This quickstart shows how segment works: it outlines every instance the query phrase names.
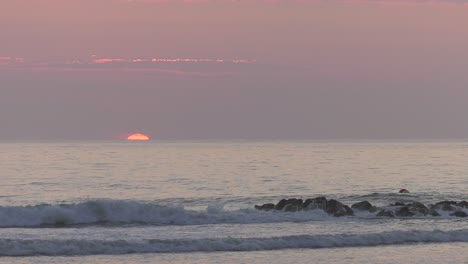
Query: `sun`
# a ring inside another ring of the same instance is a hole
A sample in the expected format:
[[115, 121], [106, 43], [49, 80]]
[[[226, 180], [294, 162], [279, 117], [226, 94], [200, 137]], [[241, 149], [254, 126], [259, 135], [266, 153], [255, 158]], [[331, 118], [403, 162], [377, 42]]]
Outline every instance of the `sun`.
[[133, 134], [127, 137], [127, 140], [132, 141], [145, 141], [150, 140], [149, 136], [139, 133], [135, 134]]

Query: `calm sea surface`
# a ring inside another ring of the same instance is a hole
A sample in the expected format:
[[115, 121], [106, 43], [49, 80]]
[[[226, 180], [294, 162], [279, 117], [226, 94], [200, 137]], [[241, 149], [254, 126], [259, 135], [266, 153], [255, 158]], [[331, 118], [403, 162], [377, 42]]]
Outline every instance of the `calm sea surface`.
[[[468, 200], [468, 142], [382, 142], [360, 143], [266, 142], [92, 142], [0, 143], [0, 263], [282, 263], [468, 263], [468, 218], [450, 216], [452, 212], [440, 210], [440, 216], [382, 217], [370, 212], [356, 211], [354, 216], [335, 218], [320, 210], [292, 212], [254, 210], [254, 204], [275, 203], [284, 198], [312, 198], [320, 196], [336, 199], [348, 205], [365, 200], [382, 209], [392, 210], [391, 203], [417, 201], [429, 205], [445, 200], [458, 201]], [[400, 188], [411, 190], [409, 194], [398, 194]], [[468, 207], [456, 209], [468, 213]]]

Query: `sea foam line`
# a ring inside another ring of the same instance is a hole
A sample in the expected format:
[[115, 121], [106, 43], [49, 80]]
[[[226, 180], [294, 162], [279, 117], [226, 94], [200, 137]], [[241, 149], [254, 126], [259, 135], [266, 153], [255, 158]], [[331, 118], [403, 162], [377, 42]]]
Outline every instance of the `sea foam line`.
[[331, 219], [323, 211], [317, 210], [306, 212], [299, 212], [294, 214], [281, 212], [263, 212], [253, 209], [225, 210], [221, 207], [212, 206], [204, 210], [192, 210], [177, 206], [170, 206], [144, 202], [123, 200], [94, 200], [81, 203], [71, 204], [45, 204], [30, 206], [0, 206], [0, 227], [43, 227], [87, 225], [126, 225], [130, 224], [153, 225], [191, 225], [230, 223], [249, 224], [253, 223], [300, 222]]
[[390, 245], [396, 245], [414, 243], [435, 243], [458, 242], [468, 242], [468, 230], [444, 231], [434, 230], [436, 231], [395, 231], [367, 234], [312, 235], [285, 236], [266, 238], [222, 238], [204, 239], [148, 240], [135, 241], [119, 240], [114, 241], [104, 240], [24, 240], [0, 239], [0, 256], [32, 256], [36, 255], [55, 256], [86, 255], [92, 255], [107, 254], [111, 255], [141, 253], [176, 253], [230, 251], [249, 251], [295, 249], [311, 249], [345, 247], [359, 247]]

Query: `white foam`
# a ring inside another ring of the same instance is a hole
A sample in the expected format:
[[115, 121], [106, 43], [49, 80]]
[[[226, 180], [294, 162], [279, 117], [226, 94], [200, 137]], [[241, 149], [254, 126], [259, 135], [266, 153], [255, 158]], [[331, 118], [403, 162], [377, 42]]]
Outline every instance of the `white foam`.
[[[81, 203], [71, 204], [59, 204], [55, 205], [45, 204], [30, 206], [0, 206], [0, 227], [37, 227], [58, 225], [62, 226], [75, 225], [125, 225], [129, 224], [156, 225], [185, 225], [218, 224], [222, 223], [245, 224], [289, 222], [328, 221], [341, 221], [349, 218], [339, 218], [330, 216], [321, 210], [300, 211], [296, 212], [270, 211], [262, 211], [251, 208], [234, 210], [225, 210], [222, 205], [216, 204], [209, 206], [204, 210], [192, 210], [177, 206], [169, 206], [152, 203], [124, 200], [94, 200]], [[419, 215], [412, 218], [433, 218], [438, 219], [457, 218], [449, 215], [454, 212], [439, 211], [442, 216], [436, 217]], [[356, 211], [356, 218], [375, 218], [375, 213], [371, 213]], [[395, 207], [389, 207], [388, 210], [395, 210]]]
[[225, 210], [220, 206], [210, 206], [205, 210], [197, 211], [175, 206], [166, 206], [153, 203], [147, 203], [135, 201], [109, 200], [95, 200], [76, 204], [64, 204], [54, 205], [46, 204], [31, 206], [0, 206], [0, 227], [37, 227], [55, 225], [90, 225], [109, 224], [113, 225], [130, 224], [175, 225], [188, 225], [230, 223], [263, 223], [286, 222], [302, 222], [314, 220], [333, 219], [321, 210], [291, 213], [276, 211], [265, 212], [253, 209]]
[[225, 238], [203, 239], [157, 240], [147, 240], [135, 241], [117, 240], [113, 241], [107, 240], [12, 240], [0, 239], [0, 255], [7, 256], [22, 256], [45, 255], [61, 256], [76, 255], [119, 254], [142, 253], [171, 253], [194, 252], [237, 251], [247, 251], [293, 249], [303, 248], [308, 249], [344, 247], [394, 245], [414, 243], [468, 242], [468, 230], [458, 230], [454, 231], [396, 231], [367, 234], [312, 235], [287, 236], [266, 238]]

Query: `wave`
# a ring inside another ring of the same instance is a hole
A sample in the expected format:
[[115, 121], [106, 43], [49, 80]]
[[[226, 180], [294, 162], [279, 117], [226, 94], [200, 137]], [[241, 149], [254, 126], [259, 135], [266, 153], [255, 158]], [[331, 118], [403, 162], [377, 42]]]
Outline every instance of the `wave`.
[[[80, 203], [64, 204], [44, 204], [29, 206], [0, 206], [0, 228], [23, 227], [35, 228], [94, 226], [157, 225], [195, 225], [218, 224], [249, 224], [291, 222], [327, 221], [345, 221], [349, 219], [374, 219], [377, 215], [366, 212], [356, 212], [356, 217], [345, 217], [341, 219], [331, 216], [322, 210], [314, 210], [291, 212], [286, 212], [274, 210], [270, 211], [263, 211], [250, 208], [231, 210], [225, 210], [222, 205], [213, 204], [204, 210], [197, 210], [187, 209], [181, 206], [172, 206], [155, 203], [126, 200], [93, 200]], [[441, 215], [438, 219], [457, 218], [442, 210]], [[435, 218], [429, 216], [419, 216], [416, 218]], [[388, 210], [396, 210], [392, 207], [384, 207]]]
[[444, 231], [396, 231], [367, 234], [312, 235], [304, 235], [263, 238], [220, 238], [208, 239], [148, 240], [135, 241], [119, 240], [112, 241], [106, 240], [24, 240], [0, 239], [0, 256], [33, 256], [37, 255], [54, 256], [91, 255], [106, 254], [110, 255], [140, 253], [176, 253], [230, 251], [249, 251], [295, 249], [311, 249], [345, 247], [358, 247], [394, 245], [417, 243], [433, 243], [468, 242], [468, 230]]
[[0, 206], [0, 227], [4, 228], [11, 227], [57, 227], [87, 225], [126, 225], [130, 224], [153, 225], [194, 225], [228, 223], [248, 224], [253, 223], [298, 222], [331, 219], [328, 215], [320, 210], [305, 212], [300, 212], [293, 214], [281, 212], [262, 212], [254, 209], [224, 210], [222, 206], [213, 205], [201, 211], [186, 209], [180, 206], [170, 206], [136, 201], [114, 200], [94, 200], [81, 203], [71, 204], [43, 204], [31, 206]]

